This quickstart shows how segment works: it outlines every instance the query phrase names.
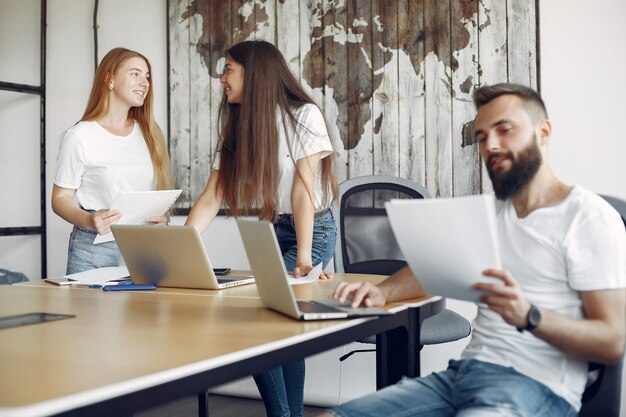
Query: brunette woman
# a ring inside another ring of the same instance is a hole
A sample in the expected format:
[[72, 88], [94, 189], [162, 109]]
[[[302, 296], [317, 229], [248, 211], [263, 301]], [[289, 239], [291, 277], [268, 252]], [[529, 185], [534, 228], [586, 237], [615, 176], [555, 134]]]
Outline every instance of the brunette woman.
[[[272, 220], [287, 269], [297, 276], [306, 275], [318, 263], [328, 264], [334, 251], [336, 232], [335, 222], [330, 207], [337, 193], [334, 169], [333, 149], [323, 114], [292, 74], [281, 53], [273, 44], [263, 41], [245, 41], [227, 50], [224, 73], [221, 78], [224, 90], [219, 116], [220, 129], [218, 150], [205, 190], [193, 206], [186, 223], [203, 231], [217, 214], [223, 202], [227, 204], [233, 216], [250, 213], [258, 209], [260, 219]], [[254, 377], [264, 402], [268, 416], [301, 416], [303, 411], [304, 359], [268, 371]], [[323, 272], [320, 278], [324, 279], [333, 277], [329, 272]]]

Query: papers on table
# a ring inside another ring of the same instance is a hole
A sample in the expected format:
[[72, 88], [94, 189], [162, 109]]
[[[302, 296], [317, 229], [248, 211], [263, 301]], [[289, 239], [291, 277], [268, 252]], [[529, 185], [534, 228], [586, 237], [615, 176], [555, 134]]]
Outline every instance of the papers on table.
[[312, 269], [308, 275], [297, 278], [293, 277], [290, 273], [288, 276], [288, 283], [291, 285], [303, 284], [317, 281], [322, 271], [322, 263], [320, 263]]
[[489, 268], [502, 268], [496, 229], [495, 201], [493, 194], [467, 197], [439, 199], [407, 200], [392, 200], [385, 205], [391, 225], [398, 243], [412, 271], [424, 288], [430, 294], [470, 301], [478, 302], [481, 293], [471, 287], [478, 282], [496, 282], [502, 284], [500, 280], [483, 276], [482, 271]]
[[[123, 214], [116, 224], [125, 225], [137, 225], [146, 224], [145, 219], [149, 217], [160, 216], [165, 214], [179, 197], [181, 190], [163, 190], [159, 191], [120, 192], [114, 201], [110, 209], [120, 210]], [[111, 232], [110, 232], [104, 235], [97, 235], [92, 244], [97, 244], [115, 240]]]
[[77, 281], [71, 285], [77, 284], [92, 285], [98, 285], [102, 286], [107, 285], [115, 285], [116, 281], [130, 278], [129, 277], [129, 273], [126, 266], [120, 266], [118, 267], [106, 267], [85, 271], [78, 273], [66, 275], [65, 278], [76, 280]]

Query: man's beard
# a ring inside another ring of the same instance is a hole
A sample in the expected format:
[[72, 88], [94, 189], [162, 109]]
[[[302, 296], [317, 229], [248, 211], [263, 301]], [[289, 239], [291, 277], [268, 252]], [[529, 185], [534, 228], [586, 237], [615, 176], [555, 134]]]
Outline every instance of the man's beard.
[[[536, 134], [534, 134], [532, 142], [524, 149], [515, 158], [511, 152], [495, 152], [489, 155], [487, 162], [487, 170], [492, 183], [495, 194], [498, 199], [503, 200], [512, 197], [525, 188], [528, 183], [532, 180], [538, 171], [542, 163], [542, 156], [538, 144]], [[491, 161], [491, 157], [506, 156], [512, 161], [511, 168], [504, 172], [500, 169], [493, 171]]]

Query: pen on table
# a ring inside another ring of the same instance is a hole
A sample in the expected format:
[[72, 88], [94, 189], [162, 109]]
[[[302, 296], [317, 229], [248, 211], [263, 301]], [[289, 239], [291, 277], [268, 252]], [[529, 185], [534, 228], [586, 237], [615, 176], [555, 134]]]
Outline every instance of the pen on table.
[[105, 291], [124, 291], [145, 290], [153, 290], [157, 288], [155, 284], [135, 284], [131, 282], [130, 284], [118, 285], [105, 285], [102, 289]]
[[99, 289], [103, 287], [102, 285], [96, 284], [72, 284], [71, 286], [75, 288], [90, 288]]

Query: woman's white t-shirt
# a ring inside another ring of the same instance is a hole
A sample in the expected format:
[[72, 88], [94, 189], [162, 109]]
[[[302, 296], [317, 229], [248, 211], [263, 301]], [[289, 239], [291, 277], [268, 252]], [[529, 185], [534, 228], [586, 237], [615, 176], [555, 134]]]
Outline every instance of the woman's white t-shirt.
[[149, 151], [139, 124], [135, 123], [132, 132], [127, 136], [118, 136], [111, 133], [94, 121], [78, 122], [66, 132], [61, 141], [57, 161], [57, 166], [54, 182], [59, 187], [76, 190], [76, 197], [82, 208], [90, 210], [109, 209], [120, 191], [148, 191], [154, 189], [154, 173]]
[[[322, 158], [332, 154], [333, 149], [321, 111], [315, 104], [306, 104], [293, 110], [293, 114], [297, 121], [295, 130], [289, 118], [277, 110], [276, 121], [279, 137], [279, 150], [278, 161], [281, 172], [277, 193], [277, 213], [292, 213], [291, 200], [291, 191], [296, 171], [296, 161], [320, 153]], [[321, 174], [321, 166], [319, 166], [313, 186], [314, 190], [314, 208], [317, 213], [329, 207], [324, 201]], [[212, 165], [212, 170], [219, 170], [219, 151]]]

